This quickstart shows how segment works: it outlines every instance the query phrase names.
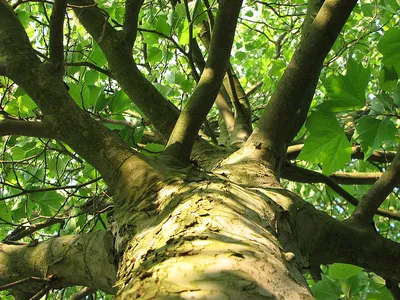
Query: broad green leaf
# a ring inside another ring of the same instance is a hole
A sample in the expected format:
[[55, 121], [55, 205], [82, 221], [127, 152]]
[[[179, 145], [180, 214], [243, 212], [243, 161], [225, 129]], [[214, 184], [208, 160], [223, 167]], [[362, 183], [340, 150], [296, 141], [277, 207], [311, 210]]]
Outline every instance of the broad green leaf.
[[153, 84], [156, 88], [163, 96], [167, 97], [171, 91], [172, 89], [168, 86], [163, 85], [158, 83], [155, 83]]
[[322, 280], [317, 283], [313, 286], [311, 288], [313, 296], [318, 300], [336, 300], [340, 299], [340, 295], [341, 295], [340, 291], [333, 281], [324, 275], [322, 275]]
[[343, 130], [333, 114], [328, 112], [316, 111], [311, 114], [306, 124], [306, 128], [310, 131], [310, 135], [306, 139], [302, 150], [298, 158], [313, 163], [323, 163], [323, 174], [330, 174], [339, 169], [344, 167], [350, 160], [351, 156], [351, 146]]
[[273, 76], [277, 76], [278, 77], [282, 75], [284, 71], [285, 66], [286, 68], [286, 64], [284, 61], [278, 60], [274, 60], [271, 62], [272, 66], [270, 70], [269, 69], [269, 74]]
[[397, 83], [398, 79], [398, 75], [396, 71], [393, 66], [387, 67], [383, 65], [380, 72], [379, 78], [379, 82], [381, 89], [387, 92], [391, 92], [393, 90]]
[[150, 47], [148, 50], [148, 56], [146, 61], [149, 62], [157, 62], [161, 60], [162, 58], [162, 50], [158, 48], [154, 47]]
[[81, 92], [82, 86], [80, 85], [72, 84], [74, 85], [69, 85], [70, 89], [69, 88], [69, 93], [70, 95], [78, 106], [81, 108], [83, 108], [83, 104], [84, 104], [81, 96]]
[[[394, 110], [394, 102], [392, 98], [390, 95], [384, 92], [375, 97], [374, 100], [378, 100], [384, 106], [385, 110], [392, 111]], [[372, 107], [371, 111], [372, 110], [375, 114], [375, 112]]]
[[19, 111], [20, 116], [24, 118], [37, 116], [36, 115], [33, 109], [37, 108], [37, 106], [29, 96], [25, 94], [25, 95], [22, 96], [17, 98], [18, 105]]
[[133, 135], [134, 141], [136, 144], [140, 143], [143, 137], [144, 133], [144, 126], [139, 126], [141, 127], [136, 127], [134, 131], [134, 137]]
[[151, 45], [157, 45], [159, 42], [159, 35], [158, 35], [154, 33], [148, 32], [144, 32], [142, 33], [143, 39], [143, 43], [145, 43], [150, 46]]
[[57, 192], [58, 191], [48, 191], [46, 192], [41, 192], [31, 193], [29, 198], [34, 203], [38, 204], [41, 209], [41, 214], [43, 214], [49, 216], [53, 215], [60, 207], [62, 203], [65, 199], [65, 197]]
[[25, 158], [26, 156], [26, 150], [20, 147], [14, 147], [11, 149], [12, 159], [15, 160], [21, 160]]
[[323, 107], [333, 112], [339, 112], [349, 110], [359, 109], [365, 105], [365, 91], [369, 81], [371, 72], [369, 67], [365, 68], [360, 64], [351, 59], [350, 59], [347, 66], [347, 71], [345, 76], [342, 75], [334, 76], [322, 80], [328, 95], [329, 100], [322, 104]]
[[96, 112], [99, 112], [103, 110], [112, 100], [113, 99], [108, 96], [107, 96], [103, 93], [101, 93], [97, 99], [94, 108]]
[[362, 149], [365, 154], [364, 160], [367, 160], [372, 154], [375, 150], [380, 148], [385, 143], [393, 143], [396, 135], [397, 131], [395, 124], [388, 118], [382, 120], [373, 118], [375, 117], [366, 116], [358, 120], [356, 127], [356, 138], [360, 141]]
[[170, 26], [167, 22], [167, 16], [165, 15], [160, 15], [157, 20], [156, 29], [157, 31], [162, 33], [166, 35], [167, 36], [171, 35], [170, 34], [171, 27]]
[[338, 263], [334, 263], [336, 264], [331, 265], [329, 269], [329, 275], [331, 278], [338, 279], [344, 279], [342, 280], [348, 279], [356, 275], [362, 271], [362, 268], [360, 267], [348, 264]]
[[102, 91], [103, 90], [99, 87], [92, 85], [85, 85], [83, 89], [83, 91], [82, 95], [84, 100], [85, 106], [86, 109], [94, 105], [99, 97]]
[[178, 38], [179, 44], [184, 45], [190, 44], [189, 43], [189, 24], [187, 20], [188, 19], [185, 19], [183, 28], [179, 31], [178, 36]]
[[394, 103], [399, 107], [400, 107], [400, 83], [398, 83], [394, 89], [393, 92], [394, 99]]
[[19, 112], [18, 104], [17, 101], [13, 100], [8, 102], [4, 109], [7, 113], [14, 116], [18, 116]]
[[143, 154], [147, 156], [154, 156], [159, 154], [163, 151], [165, 146], [160, 144], [152, 143], [150, 143], [145, 146], [144, 151], [142, 151]]
[[12, 222], [11, 213], [11, 212], [7, 205], [5, 201], [1, 201], [0, 204], [0, 218], [8, 222]]
[[400, 28], [396, 28], [394, 27], [385, 32], [385, 33], [378, 43], [378, 49], [383, 55], [383, 63], [387, 66], [393, 66], [396, 70], [400, 76], [400, 50], [399, 52], [400, 46]]
[[126, 110], [127, 109], [132, 107], [132, 102], [125, 92], [121, 90], [122, 91], [118, 91], [115, 96], [111, 101], [109, 105], [109, 107], [112, 112], [112, 113], [117, 114]]
[[98, 72], [91, 70], [90, 70], [85, 73], [85, 83], [88, 85], [92, 85], [97, 81], [99, 76], [98, 77]]
[[100, 48], [97, 43], [94, 43], [92, 54], [91, 53], [90, 59], [99, 67], [101, 67], [106, 64], [107, 60], [105, 56]]

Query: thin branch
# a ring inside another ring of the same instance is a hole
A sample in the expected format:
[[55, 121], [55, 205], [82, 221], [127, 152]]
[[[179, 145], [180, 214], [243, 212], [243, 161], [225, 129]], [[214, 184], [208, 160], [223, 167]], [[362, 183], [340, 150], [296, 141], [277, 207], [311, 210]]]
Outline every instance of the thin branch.
[[359, 204], [356, 208], [351, 217], [351, 218], [356, 220], [365, 225], [369, 223], [372, 219], [376, 212], [379, 207], [390, 193], [392, 192], [394, 188], [400, 184], [400, 148], [395, 157], [387, 171], [383, 174], [361, 199]]
[[101, 73], [111, 78], [113, 78], [112, 73], [108, 70], [101, 68], [92, 63], [83, 61], [84, 62], [68, 62], [64, 64], [67, 66], [83, 66], [88, 67]]
[[42, 278], [31, 276], [28, 277], [20, 280], [15, 281], [11, 283], [0, 286], [0, 291], [3, 291], [14, 287], [25, 283], [29, 281], [35, 281], [43, 284], [47, 284], [50, 283], [51, 280], [46, 278]]
[[50, 226], [61, 223], [65, 221], [64, 218], [52, 218], [50, 219], [40, 223], [32, 224], [28, 226], [22, 226], [16, 229], [6, 237], [5, 241], [6, 243], [10, 241], [17, 241], [23, 238], [32, 234], [37, 231]]
[[188, 161], [192, 148], [199, 129], [205, 118], [212, 106], [219, 91], [225, 73], [229, 64], [229, 59], [238, 17], [243, 0], [232, 0], [230, 1], [220, 1], [220, 4], [213, 32], [208, 59], [204, 70], [197, 86], [190, 99], [178, 119], [167, 145], [168, 153], [182, 161]]
[[53, 68], [62, 76], [64, 71], [64, 66], [63, 61], [64, 63], [63, 38], [63, 32], [64, 18], [66, 11], [67, 4], [67, 0], [55, 0], [50, 20], [50, 39], [49, 43], [50, 51], [50, 57], [53, 64]]
[[[305, 169], [292, 164], [286, 164], [282, 169], [282, 177], [289, 180], [297, 182], [312, 183], [323, 183], [330, 187], [334, 191], [343, 198], [354, 206], [358, 206], [359, 202], [356, 198], [341, 187], [338, 184], [333, 177], [329, 177], [323, 174], [310, 170]], [[378, 209], [377, 214], [392, 219], [400, 221], [400, 214], [395, 213], [387, 210]]]
[[62, 186], [52, 187], [37, 189], [25, 189], [19, 186], [12, 185], [6, 182], [1, 182], [3, 185], [11, 187], [15, 189], [21, 190], [23, 192], [14, 195], [10, 195], [5, 197], [1, 197], [0, 200], [4, 200], [23, 195], [28, 194], [40, 192], [54, 191], [61, 190], [74, 189], [78, 189], [96, 182], [103, 178], [99, 177], [86, 182], [81, 184], [68, 186]]
[[78, 292], [73, 295], [68, 299], [72, 300], [76, 300], [87, 299], [86, 297], [92, 294], [96, 293], [97, 289], [96, 288], [88, 287], [84, 287]]
[[143, 4], [143, 0], [126, 0], [125, 9], [124, 21], [123, 26], [123, 30], [128, 46], [132, 48], [135, 42], [137, 34], [138, 20], [139, 12]]
[[263, 83], [264, 82], [260, 81], [259, 82], [247, 89], [245, 92], [247, 96], [248, 97], [249, 97], [253, 94], [259, 89], [262, 87]]
[[[370, 157], [369, 156], [368, 161], [376, 162], [381, 163], [389, 163], [393, 160], [396, 153], [392, 151], [374, 151]], [[298, 145], [293, 145], [288, 147], [287, 152], [287, 158], [291, 160], [292, 160], [296, 159], [304, 145], [305, 144], [296, 144]], [[361, 146], [353, 146], [351, 155], [352, 159], [359, 159], [363, 160], [364, 158], [364, 154], [362, 151]]]

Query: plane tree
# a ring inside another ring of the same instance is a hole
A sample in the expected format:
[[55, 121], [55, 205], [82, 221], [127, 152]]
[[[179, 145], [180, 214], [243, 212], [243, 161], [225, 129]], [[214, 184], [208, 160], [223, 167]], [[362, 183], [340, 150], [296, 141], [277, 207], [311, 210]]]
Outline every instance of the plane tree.
[[4, 298], [27, 299], [97, 298], [136, 299], [388, 299], [400, 299], [400, 245], [398, 241], [400, 157], [397, 151], [400, 96], [400, 56], [399, 3], [388, 0], [374, 0], [358, 3], [354, 0], [266, 1], [220, 0], [145, 1], [141, 0], [109, 1], [75, 0], [0, 0], [0, 108], [1, 178], [0, 217], [2, 242], [0, 246], [0, 289]]

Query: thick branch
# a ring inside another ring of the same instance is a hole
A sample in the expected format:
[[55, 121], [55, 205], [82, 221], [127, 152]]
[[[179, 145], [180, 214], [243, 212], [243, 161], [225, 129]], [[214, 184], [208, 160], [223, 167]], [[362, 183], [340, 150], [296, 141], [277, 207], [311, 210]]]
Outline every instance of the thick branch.
[[[76, 285], [94, 287], [111, 294], [115, 292], [113, 285], [116, 279], [116, 268], [113, 250], [113, 238], [110, 233], [103, 231], [96, 231], [98, 232], [81, 235], [72, 235], [55, 238], [36, 244], [31, 243], [23, 246], [0, 244], [0, 263], [2, 267], [2, 272], [0, 272], [0, 285], [3, 286], [33, 276], [46, 279], [49, 279], [48, 286], [54, 288], [62, 288]], [[26, 293], [34, 293], [46, 286], [40, 281], [35, 281], [29, 280], [12, 288]]]
[[18, 120], [6, 119], [0, 122], [0, 136], [10, 135], [19, 136], [39, 137], [42, 138], [56, 138], [56, 136], [51, 130], [51, 129], [44, 126], [43, 122], [33, 122]]
[[363, 224], [367, 224], [371, 221], [377, 210], [382, 203], [386, 198], [393, 190], [397, 186], [400, 184], [400, 148], [390, 166], [387, 171], [383, 174], [361, 199], [359, 204], [356, 208], [351, 217]]
[[[342, 0], [326, 0], [312, 23], [300, 42], [286, 70], [270, 100], [258, 124], [258, 129], [254, 131], [246, 145], [249, 151], [254, 150], [252, 154], [271, 162], [271, 166], [278, 170], [281, 165], [279, 160], [283, 159], [287, 141], [290, 135], [294, 135], [291, 131], [297, 119], [296, 116], [304, 104], [302, 100], [308, 98], [318, 79], [323, 62], [345, 23], [357, 1], [355, 0], [348, 1]], [[278, 160], [277, 164], [274, 160]]]
[[[39, 61], [19, 20], [5, 1], [0, 1], [0, 8], [0, 60], [6, 63], [7, 76], [24, 89], [39, 107], [44, 115], [43, 124], [44, 128], [51, 128], [55, 135], [68, 144], [80, 155], [96, 168], [100, 172], [107, 183], [111, 186], [121, 164], [128, 158], [135, 155], [133, 150], [116, 135], [98, 122], [92, 119], [88, 113], [80, 109], [68, 93], [61, 78], [54, 77], [45, 64]], [[138, 161], [142, 161], [139, 157], [135, 156]]]
[[138, 17], [140, 9], [143, 3], [143, 0], [126, 0], [125, 11], [124, 22], [123, 27], [123, 31], [125, 35], [125, 38], [129, 46], [129, 47], [133, 47], [134, 44], [136, 39], [137, 33], [138, 21]]
[[375, 232], [372, 226], [361, 228], [345, 221], [341, 222], [329, 216], [324, 212], [316, 210], [312, 205], [294, 195], [290, 197], [295, 201], [289, 210], [292, 226], [297, 232], [301, 247], [302, 253], [308, 258], [310, 265], [329, 264], [336, 262], [348, 263], [363, 267], [368, 270], [376, 273], [384, 278], [392, 278], [393, 281], [400, 282], [400, 267], [398, 262], [400, 257], [400, 244], [384, 238]]
[[125, 40], [108, 22], [107, 18], [98, 7], [89, 6], [95, 2], [89, 0], [85, 1], [71, 0], [69, 2], [77, 6], [74, 10], [78, 18], [85, 28], [100, 46], [107, 59], [110, 70], [113, 76], [118, 82], [122, 88], [141, 110], [155, 127], [164, 137], [168, 138], [178, 117], [179, 112], [175, 106], [164, 98], [158, 91], [143, 75], [137, 67], [133, 59], [132, 54], [131, 47], [126, 44]]
[[242, 4], [242, 0], [234, 0], [230, 1], [220, 1], [220, 6], [219, 8], [211, 42], [209, 56], [206, 65], [199, 82], [193, 94], [181, 114], [178, 120], [168, 143], [169, 153], [183, 161], [188, 160], [196, 137], [199, 130], [213, 104], [218, 93], [225, 73], [228, 67], [230, 54], [236, 27], [237, 20], [240, 10]]

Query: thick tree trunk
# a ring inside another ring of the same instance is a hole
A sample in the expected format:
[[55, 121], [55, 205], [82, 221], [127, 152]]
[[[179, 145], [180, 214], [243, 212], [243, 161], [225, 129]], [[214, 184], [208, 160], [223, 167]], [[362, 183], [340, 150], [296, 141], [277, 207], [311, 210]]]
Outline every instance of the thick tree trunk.
[[119, 227], [116, 245], [121, 254], [117, 285], [117, 299], [312, 299], [310, 292], [302, 275], [298, 258], [292, 253], [281, 247], [279, 239], [290, 241], [290, 227], [281, 223], [283, 210], [280, 205], [287, 202], [281, 188], [271, 189], [247, 188], [226, 180], [223, 176], [209, 175], [193, 170], [189, 175], [179, 178], [167, 179], [148, 189], [145, 197], [132, 197], [129, 205], [126, 196], [128, 180], [121, 178], [115, 194], [116, 207], [115, 218]]

